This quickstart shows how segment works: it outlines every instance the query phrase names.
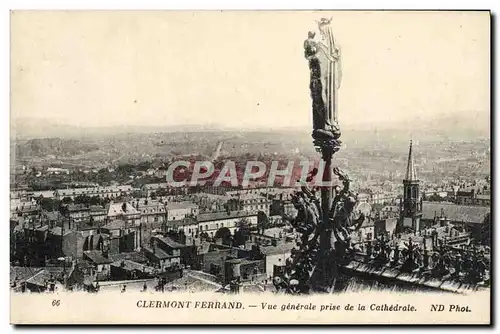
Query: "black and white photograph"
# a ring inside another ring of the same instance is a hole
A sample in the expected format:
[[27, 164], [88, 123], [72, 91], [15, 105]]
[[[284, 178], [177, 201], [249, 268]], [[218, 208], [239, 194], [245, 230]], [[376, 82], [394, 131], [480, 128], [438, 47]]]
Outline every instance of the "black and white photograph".
[[272, 323], [289, 324], [490, 324], [492, 276], [491, 87], [491, 12], [485, 11], [324, 11], [13, 10], [10, 14], [10, 275], [11, 322], [15, 324], [102, 323], [117, 324]]

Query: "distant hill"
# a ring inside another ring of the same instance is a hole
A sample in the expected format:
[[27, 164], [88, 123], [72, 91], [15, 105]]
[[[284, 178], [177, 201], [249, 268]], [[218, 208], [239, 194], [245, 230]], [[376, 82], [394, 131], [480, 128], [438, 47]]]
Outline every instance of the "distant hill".
[[76, 140], [71, 140], [56, 138], [46, 138], [42, 139], [32, 139], [25, 141], [19, 141], [16, 145], [16, 154], [18, 158], [39, 157], [45, 157], [51, 155], [69, 157], [98, 150], [99, 146], [92, 144], [86, 144]]
[[[420, 120], [417, 115], [405, 121], [374, 125], [369, 123], [341, 124], [342, 137], [345, 141], [362, 145], [373, 143], [377, 140], [397, 142], [401, 141], [407, 143], [410, 138], [421, 141], [466, 141], [490, 138], [490, 115], [485, 113], [471, 113], [464, 116], [450, 115], [438, 115], [432, 119]], [[24, 118], [11, 121], [11, 138], [27, 139], [40, 138], [54, 138], [71, 139], [114, 136], [132, 134], [175, 133], [186, 133], [207, 132], [216, 133], [220, 132], [247, 133], [259, 134], [265, 137], [279, 134], [289, 138], [310, 138], [310, 126], [287, 128], [247, 128], [243, 129], [226, 127], [212, 124], [207, 125], [159, 126], [132, 126], [94, 127], [82, 127], [67, 125], [42, 119]]]
[[40, 138], [70, 138], [93, 137], [103, 137], [134, 133], [164, 133], [187, 132], [202, 132], [211, 131], [213, 132], [231, 130], [217, 125], [194, 125], [172, 126], [136, 126], [132, 125], [128, 126], [96, 127], [81, 127], [72, 125], [68, 125], [51, 121], [45, 119], [29, 118], [20, 118], [11, 121], [11, 138], [27, 139]]
[[20, 118], [18, 119], [12, 119], [11, 122], [10, 135], [11, 139], [18, 138], [28, 139], [33, 138], [54, 138], [56, 137], [63, 138], [75, 136], [75, 134], [81, 132], [80, 128], [52, 122], [42, 118]]

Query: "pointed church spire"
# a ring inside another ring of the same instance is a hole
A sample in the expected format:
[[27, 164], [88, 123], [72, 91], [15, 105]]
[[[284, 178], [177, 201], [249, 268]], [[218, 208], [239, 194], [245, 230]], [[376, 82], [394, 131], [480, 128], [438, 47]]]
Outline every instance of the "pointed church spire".
[[408, 157], [408, 161], [406, 175], [405, 180], [408, 181], [417, 181], [417, 177], [415, 167], [413, 158], [412, 145], [412, 141], [410, 141], [409, 153]]

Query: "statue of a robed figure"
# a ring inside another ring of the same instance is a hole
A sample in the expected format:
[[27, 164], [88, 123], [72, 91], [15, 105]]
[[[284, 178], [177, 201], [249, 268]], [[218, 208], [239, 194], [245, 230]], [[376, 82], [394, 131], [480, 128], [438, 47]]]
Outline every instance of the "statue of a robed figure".
[[[370, 210], [362, 210], [356, 194], [350, 189], [351, 180], [345, 172], [331, 166], [333, 156], [340, 148], [340, 132], [338, 124], [338, 110], [337, 95], [341, 80], [340, 49], [335, 43], [330, 26], [331, 19], [322, 19], [317, 22], [320, 38], [316, 40], [316, 33], [310, 31], [304, 45], [305, 58], [309, 61], [310, 77], [310, 92], [312, 100], [313, 120], [313, 142], [324, 163], [321, 179], [325, 184], [316, 188], [308, 188], [318, 173], [317, 168], [310, 173], [301, 187], [292, 197], [292, 202], [297, 210], [297, 216], [291, 220], [291, 225], [300, 236], [296, 241], [296, 247], [287, 261], [282, 275], [275, 277], [274, 283], [277, 291], [284, 291], [290, 293], [332, 292], [339, 274], [338, 267], [352, 256], [354, 249], [351, 243], [351, 235], [358, 232], [368, 215]], [[332, 172], [343, 184], [332, 189]]]
[[316, 38], [316, 32], [312, 31], [308, 32], [308, 38], [304, 43], [305, 58], [309, 61], [310, 75], [310, 91], [312, 100], [313, 120], [313, 138], [317, 141], [333, 141], [337, 142], [340, 136], [340, 132], [338, 124], [338, 115], [337, 92], [340, 86], [341, 77], [340, 48], [335, 43], [330, 25], [331, 19], [323, 19], [317, 22], [320, 35], [319, 39]]

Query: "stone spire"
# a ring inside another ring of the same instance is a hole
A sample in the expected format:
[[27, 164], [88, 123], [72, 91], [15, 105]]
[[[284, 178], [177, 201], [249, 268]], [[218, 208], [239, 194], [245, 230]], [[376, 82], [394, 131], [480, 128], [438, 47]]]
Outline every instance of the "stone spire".
[[405, 179], [407, 181], [416, 181], [418, 180], [417, 177], [414, 162], [412, 148], [412, 141], [410, 141], [409, 153], [408, 158], [407, 169]]

